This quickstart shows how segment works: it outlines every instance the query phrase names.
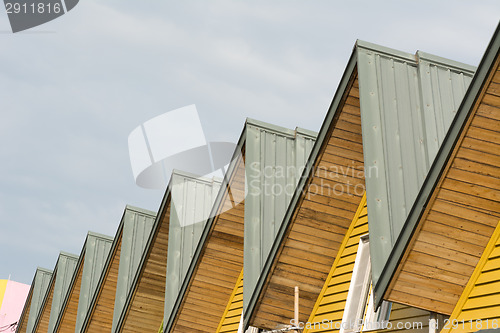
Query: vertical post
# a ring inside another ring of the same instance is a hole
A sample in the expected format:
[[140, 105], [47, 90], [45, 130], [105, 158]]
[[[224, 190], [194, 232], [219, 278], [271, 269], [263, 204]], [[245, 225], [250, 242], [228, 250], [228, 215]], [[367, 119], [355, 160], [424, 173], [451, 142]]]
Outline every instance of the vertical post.
[[439, 332], [438, 325], [437, 315], [436, 312], [431, 312], [429, 318], [429, 333], [435, 333]]
[[295, 293], [294, 310], [294, 317], [295, 323], [298, 327], [299, 323], [299, 287], [297, 286], [295, 286]]

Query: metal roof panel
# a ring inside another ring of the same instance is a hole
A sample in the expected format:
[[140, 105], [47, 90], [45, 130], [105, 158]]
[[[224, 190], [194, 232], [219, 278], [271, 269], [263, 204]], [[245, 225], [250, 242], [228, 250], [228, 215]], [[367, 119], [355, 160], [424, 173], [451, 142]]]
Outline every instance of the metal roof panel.
[[357, 57], [366, 184], [370, 231], [370, 245], [373, 283], [376, 283], [400, 233], [433, 161], [463, 98], [474, 74], [473, 67], [446, 59], [421, 52], [411, 56], [389, 49], [358, 41], [356, 52]]

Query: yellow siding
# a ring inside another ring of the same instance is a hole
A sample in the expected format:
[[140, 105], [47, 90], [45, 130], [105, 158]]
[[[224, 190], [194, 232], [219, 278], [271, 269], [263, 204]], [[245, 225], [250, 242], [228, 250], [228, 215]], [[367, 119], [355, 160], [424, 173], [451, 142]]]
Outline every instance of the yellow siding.
[[314, 307], [308, 322], [311, 323], [321, 323], [325, 320], [334, 324], [315, 325], [317, 327], [305, 327], [304, 333], [320, 332], [331, 331], [328, 326], [335, 327], [335, 323], [341, 323], [346, 301], [359, 242], [361, 236], [368, 233], [368, 223], [366, 203], [366, 195], [364, 195], [353, 220], [347, 232], [321, 292]]
[[243, 308], [243, 270], [242, 270], [229, 300], [223, 316], [219, 325], [216, 332], [218, 333], [222, 333], [237, 332]]
[[3, 301], [4, 296], [7, 285], [8, 280], [0, 280], [0, 308]]
[[445, 333], [474, 332], [483, 329], [500, 328], [500, 221], [495, 230], [461, 296], [450, 318], [450, 322], [441, 332]]
[[[362, 199], [354, 218], [345, 236], [336, 258], [319, 296], [309, 319], [309, 326], [305, 323], [304, 333], [323, 332], [335, 332], [340, 330], [334, 328], [340, 326], [346, 301], [359, 242], [361, 236], [368, 233], [368, 222], [366, 202], [366, 194]], [[397, 304], [393, 304], [389, 322], [393, 323], [393, 328], [389, 331], [394, 332], [399, 331], [407, 333], [428, 331], [428, 326], [429, 312], [403, 305]], [[398, 322], [408, 323], [412, 325], [398, 330], [396, 326]], [[421, 324], [421, 328], [417, 330], [417, 324], [413, 325], [413, 322]]]

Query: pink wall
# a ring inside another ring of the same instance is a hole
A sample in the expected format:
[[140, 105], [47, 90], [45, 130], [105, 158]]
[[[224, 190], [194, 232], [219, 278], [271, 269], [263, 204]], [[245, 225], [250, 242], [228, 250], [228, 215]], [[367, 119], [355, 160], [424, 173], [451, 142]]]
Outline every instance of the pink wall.
[[7, 285], [2, 303], [0, 307], [0, 327], [5, 327], [3, 326], [9, 325], [19, 320], [21, 314], [24, 306], [25, 301], [29, 292], [30, 285], [28, 285], [8, 280]]

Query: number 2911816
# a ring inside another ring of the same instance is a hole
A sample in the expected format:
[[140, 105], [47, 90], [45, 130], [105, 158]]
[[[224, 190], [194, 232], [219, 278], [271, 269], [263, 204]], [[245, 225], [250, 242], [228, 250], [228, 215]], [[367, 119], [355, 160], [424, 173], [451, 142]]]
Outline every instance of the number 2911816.
[[21, 4], [22, 3], [16, 3], [6, 2], [5, 7], [8, 14], [50, 14], [54, 13], [57, 14], [62, 11], [61, 4], [59, 3], [33, 3], [29, 4], [25, 3]]

